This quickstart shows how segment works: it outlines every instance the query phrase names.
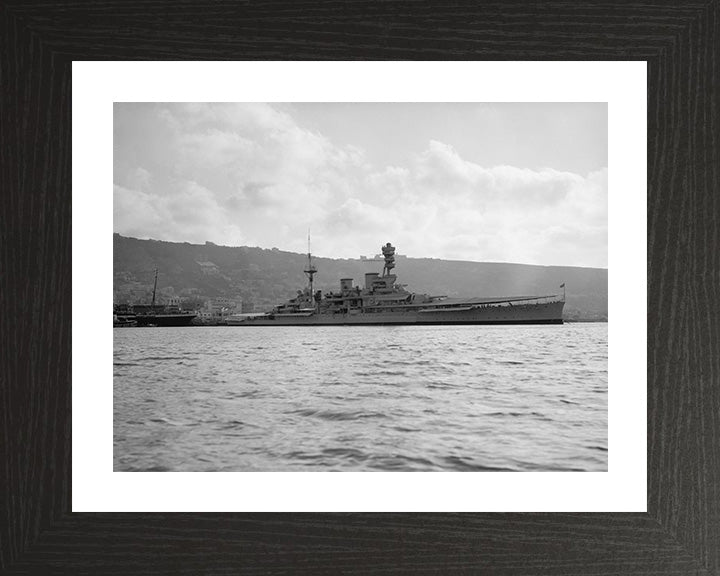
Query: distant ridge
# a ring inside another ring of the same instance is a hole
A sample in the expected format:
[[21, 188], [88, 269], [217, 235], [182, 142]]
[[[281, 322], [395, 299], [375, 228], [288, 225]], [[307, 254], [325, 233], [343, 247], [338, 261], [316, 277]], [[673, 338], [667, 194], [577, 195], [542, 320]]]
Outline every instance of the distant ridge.
[[[205, 300], [219, 297], [242, 298], [245, 311], [262, 310], [293, 296], [297, 289], [305, 286], [306, 280], [302, 271], [306, 261], [306, 255], [278, 250], [253, 247], [224, 247], [209, 242], [201, 245], [137, 239], [114, 234], [113, 242], [114, 282], [114, 299], [116, 303], [136, 303], [146, 300], [152, 288], [153, 270], [159, 268], [158, 291], [162, 297], [180, 296], [189, 306], [201, 305]], [[425, 258], [410, 258], [398, 256], [396, 270], [399, 282], [407, 285], [409, 290], [436, 295], [461, 296], [493, 296], [561, 293], [560, 284], [565, 283], [567, 288], [566, 319], [602, 321], [608, 318], [608, 273], [607, 269], [444, 260]], [[382, 263], [344, 259], [314, 258], [319, 271], [316, 277], [316, 288], [327, 290], [338, 288], [340, 278], [353, 278], [360, 284], [366, 272], [381, 271]], [[377, 246], [393, 239], [380, 238]]]

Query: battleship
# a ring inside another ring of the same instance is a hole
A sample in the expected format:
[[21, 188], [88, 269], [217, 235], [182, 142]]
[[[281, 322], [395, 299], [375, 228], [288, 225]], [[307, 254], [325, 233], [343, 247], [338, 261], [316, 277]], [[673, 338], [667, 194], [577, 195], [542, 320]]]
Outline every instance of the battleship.
[[314, 276], [318, 273], [308, 249], [308, 262], [304, 272], [308, 279], [308, 285], [290, 300], [273, 308], [270, 312], [259, 314], [237, 315], [228, 320], [227, 324], [246, 326], [387, 325], [469, 325], [536, 324], [563, 324], [562, 313], [565, 300], [565, 287], [562, 283], [563, 295], [453, 298], [414, 293], [407, 290], [405, 285], [397, 283], [397, 276], [393, 272], [395, 265], [395, 247], [388, 243], [381, 248], [384, 261], [382, 273], [375, 272], [365, 273], [364, 286], [356, 286], [351, 278], [341, 278], [338, 289], [324, 293], [320, 290], [314, 291]]

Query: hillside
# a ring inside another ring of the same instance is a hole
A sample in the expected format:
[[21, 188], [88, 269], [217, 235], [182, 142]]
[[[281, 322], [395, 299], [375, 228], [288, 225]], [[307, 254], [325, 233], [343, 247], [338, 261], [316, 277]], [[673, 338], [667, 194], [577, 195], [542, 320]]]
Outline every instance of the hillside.
[[[116, 303], [138, 303], [150, 301], [155, 267], [159, 268], [158, 287], [160, 299], [175, 296], [182, 297], [188, 307], [201, 306], [205, 300], [219, 297], [242, 298], [244, 311], [264, 310], [293, 296], [297, 289], [305, 286], [306, 280], [302, 271], [307, 261], [306, 255], [271, 249], [220, 246], [210, 243], [200, 245], [128, 238], [114, 233], [114, 299]], [[566, 319], [583, 320], [606, 320], [608, 312], [608, 271], [604, 269], [440, 260], [398, 256], [396, 270], [399, 281], [407, 285], [410, 291], [435, 295], [462, 296], [484, 296], [554, 294], [562, 292], [558, 285], [564, 282], [567, 290]], [[316, 287], [324, 290], [337, 289], [340, 278], [354, 278], [356, 283], [362, 283], [366, 272], [381, 271], [383, 263], [344, 259], [313, 258], [317, 268]]]

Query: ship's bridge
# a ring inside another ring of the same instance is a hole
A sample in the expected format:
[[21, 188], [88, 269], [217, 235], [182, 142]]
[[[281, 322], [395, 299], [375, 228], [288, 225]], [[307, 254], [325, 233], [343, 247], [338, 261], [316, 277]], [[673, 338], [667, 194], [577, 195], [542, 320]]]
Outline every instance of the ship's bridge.
[[376, 292], [389, 292], [393, 291], [396, 279], [398, 278], [393, 274], [389, 274], [381, 277], [376, 277], [372, 279], [371, 289]]

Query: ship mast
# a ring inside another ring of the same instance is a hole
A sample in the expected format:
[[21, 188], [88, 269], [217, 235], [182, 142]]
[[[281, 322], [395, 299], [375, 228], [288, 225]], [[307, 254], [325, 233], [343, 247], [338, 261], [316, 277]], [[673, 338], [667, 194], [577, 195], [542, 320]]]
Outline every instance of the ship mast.
[[151, 307], [151, 311], [154, 311], [155, 302], [156, 298], [157, 278], [158, 278], [158, 270], [156, 267], [155, 272], [154, 284], [153, 293]]
[[304, 270], [304, 272], [308, 277], [309, 281], [309, 285], [310, 297], [312, 303], [314, 303], [314, 296], [313, 281], [314, 275], [317, 271], [317, 268], [312, 264], [312, 260], [310, 244], [310, 232], [308, 229], [308, 262], [307, 269]]
[[383, 277], [391, 275], [391, 271], [395, 266], [395, 247], [392, 246], [391, 243], [387, 243], [386, 245], [381, 248], [385, 263], [383, 270]]

